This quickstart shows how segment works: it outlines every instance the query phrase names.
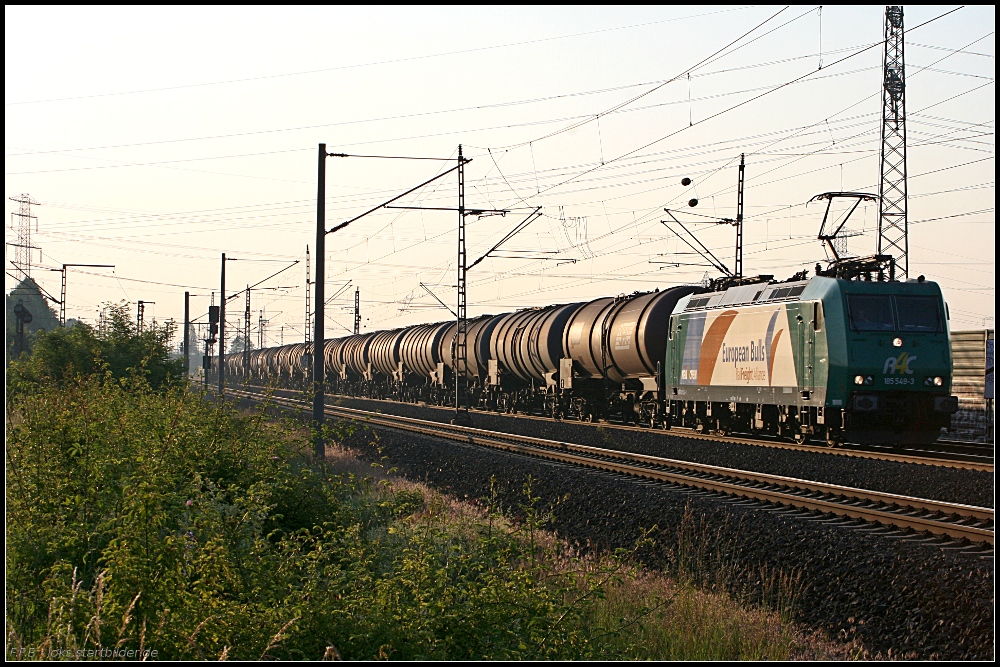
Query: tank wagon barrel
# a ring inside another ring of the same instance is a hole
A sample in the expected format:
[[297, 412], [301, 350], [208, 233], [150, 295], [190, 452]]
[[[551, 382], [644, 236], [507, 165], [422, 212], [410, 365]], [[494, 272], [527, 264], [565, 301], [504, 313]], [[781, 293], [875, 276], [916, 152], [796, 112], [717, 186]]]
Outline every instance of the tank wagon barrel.
[[372, 340], [376, 334], [372, 333], [367, 333], [348, 337], [345, 341], [344, 358], [347, 369], [356, 376], [360, 378], [366, 378], [370, 373], [370, 360], [369, 351]]
[[583, 377], [606, 378], [614, 382], [654, 376], [664, 359], [670, 315], [678, 300], [700, 290], [693, 286], [683, 286], [662, 291], [624, 297], [599, 299], [589, 303], [575, 313], [566, 327], [563, 346], [569, 358], [573, 359], [574, 370]]
[[559, 360], [564, 357], [563, 332], [567, 320], [585, 304], [577, 303], [525, 310], [503, 316], [493, 330], [490, 340], [491, 358], [496, 360], [499, 367], [526, 382], [543, 382], [559, 369]]
[[386, 376], [390, 376], [396, 373], [399, 361], [399, 349], [400, 341], [405, 330], [397, 329], [398, 330], [385, 331], [374, 333], [370, 348], [370, 358], [373, 370]]
[[400, 341], [400, 359], [406, 372], [413, 373], [425, 378], [429, 378], [438, 371], [438, 364], [443, 363], [441, 351], [441, 342], [450, 326], [450, 322], [416, 326], [405, 330]]
[[[490, 315], [485, 315], [470, 321], [468, 325], [467, 338], [467, 375], [470, 380], [482, 378], [488, 369], [488, 363], [491, 358], [490, 346], [489, 342], [491, 333], [505, 315], [494, 316]], [[452, 321], [443, 334], [439, 348], [442, 361], [450, 372], [454, 372], [454, 349], [457, 325]]]

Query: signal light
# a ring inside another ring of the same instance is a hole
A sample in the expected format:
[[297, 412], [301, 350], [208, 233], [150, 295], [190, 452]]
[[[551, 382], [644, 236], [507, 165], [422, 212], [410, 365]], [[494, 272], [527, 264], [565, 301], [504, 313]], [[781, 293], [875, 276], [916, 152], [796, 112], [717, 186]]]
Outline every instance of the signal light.
[[903, 344], [903, 340], [898, 337], [893, 339], [892, 344], [895, 347], [901, 347]]

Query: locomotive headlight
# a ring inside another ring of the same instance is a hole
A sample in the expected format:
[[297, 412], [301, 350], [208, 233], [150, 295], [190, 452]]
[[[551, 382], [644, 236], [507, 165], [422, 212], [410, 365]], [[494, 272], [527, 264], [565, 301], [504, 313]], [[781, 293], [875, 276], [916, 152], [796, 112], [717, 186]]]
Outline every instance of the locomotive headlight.
[[939, 376], [937, 376], [933, 378], [933, 382], [935, 386], [943, 386], [943, 379]]
[[855, 376], [854, 381], [856, 385], [863, 385], [864, 383], [864, 378], [862, 375], [859, 375]]
[[866, 376], [864, 381], [865, 385], [866, 385], [870, 386], [874, 384], [874, 377], [871, 375], [867, 375], [869, 376]]
[[902, 347], [903, 343], [902, 339], [898, 337], [897, 337], [893, 339], [892, 344], [895, 347]]

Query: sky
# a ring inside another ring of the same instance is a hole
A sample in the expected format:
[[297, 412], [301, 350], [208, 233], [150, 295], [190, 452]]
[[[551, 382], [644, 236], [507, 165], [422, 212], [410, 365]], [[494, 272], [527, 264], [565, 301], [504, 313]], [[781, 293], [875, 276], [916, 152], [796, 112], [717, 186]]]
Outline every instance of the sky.
[[[720, 274], [689, 249], [667, 207], [729, 268], [733, 268], [735, 229], [711, 220], [735, 216], [738, 160], [745, 155], [744, 273], [784, 279], [827, 259], [818, 234], [824, 206], [809, 199], [828, 191], [878, 192], [884, 7], [708, 7], [17, 7], [5, 8], [6, 288], [15, 285], [16, 198], [26, 193], [35, 201], [31, 276], [58, 300], [62, 264], [113, 264], [114, 268], [68, 267], [66, 316], [94, 323], [104, 302], [145, 302], [145, 318], [183, 320], [184, 291], [191, 292], [191, 313], [201, 321], [219, 287], [221, 254], [227, 253], [227, 294], [251, 288], [251, 341], [273, 345], [303, 340], [307, 246], [315, 252], [318, 143], [339, 154], [451, 159], [326, 158], [326, 216], [331, 228], [453, 167], [460, 144], [466, 158], [466, 205], [508, 213], [467, 218], [470, 262], [488, 251], [538, 206], [540, 216], [468, 273], [470, 316], [692, 283]], [[910, 273], [941, 283], [955, 330], [994, 327], [995, 7], [907, 6], [905, 10]], [[346, 334], [352, 325], [354, 290], [359, 289], [363, 332], [451, 318], [431, 293], [454, 309], [457, 255], [457, 213], [431, 209], [457, 207], [457, 176], [452, 172], [396, 202], [415, 209], [379, 209], [326, 239], [327, 338]], [[847, 250], [856, 256], [876, 252], [878, 204], [864, 203], [848, 221]], [[233, 332], [246, 304], [242, 295], [229, 303], [228, 328]]]

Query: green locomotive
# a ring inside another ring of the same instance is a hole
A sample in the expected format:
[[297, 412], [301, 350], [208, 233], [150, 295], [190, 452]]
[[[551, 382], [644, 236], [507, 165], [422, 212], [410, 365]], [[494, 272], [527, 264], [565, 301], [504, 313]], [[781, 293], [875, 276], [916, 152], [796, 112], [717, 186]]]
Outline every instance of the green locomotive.
[[819, 276], [782, 283], [745, 284], [710, 293], [693, 294], [679, 300], [671, 315], [663, 382], [667, 423], [720, 432], [754, 432], [801, 439], [824, 437], [831, 446], [846, 441], [864, 444], [928, 444], [935, 440], [959, 406], [951, 392], [951, 364], [947, 310], [939, 285], [921, 278], [904, 282], [861, 281]]

